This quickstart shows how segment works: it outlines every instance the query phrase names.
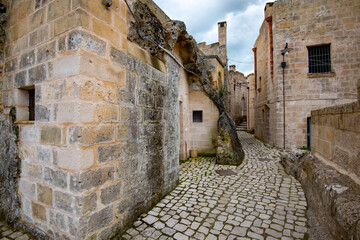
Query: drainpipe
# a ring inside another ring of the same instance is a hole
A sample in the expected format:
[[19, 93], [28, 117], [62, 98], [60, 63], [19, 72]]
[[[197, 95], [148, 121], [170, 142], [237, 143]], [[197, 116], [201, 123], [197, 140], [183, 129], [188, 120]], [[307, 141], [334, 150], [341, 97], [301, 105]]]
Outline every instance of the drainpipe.
[[254, 70], [255, 86], [255, 94], [257, 90], [257, 55], [256, 57], [257, 48], [254, 48], [252, 49], [254, 53]]

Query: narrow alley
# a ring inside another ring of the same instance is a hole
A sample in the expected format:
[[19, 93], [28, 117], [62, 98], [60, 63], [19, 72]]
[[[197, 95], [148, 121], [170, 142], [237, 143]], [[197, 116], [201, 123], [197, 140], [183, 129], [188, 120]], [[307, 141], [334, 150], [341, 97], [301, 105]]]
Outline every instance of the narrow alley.
[[[238, 132], [246, 155], [244, 163], [238, 167], [215, 165], [215, 159], [203, 158], [192, 160], [181, 165], [180, 180], [178, 187], [167, 196], [150, 211], [139, 218], [131, 229], [128, 229], [122, 237], [124, 239], [260, 239], [306, 239], [308, 235], [308, 221], [306, 217], [306, 211], [307, 205], [305, 197], [299, 182], [285, 173], [279, 162], [280, 152], [266, 147], [251, 135], [245, 132]], [[235, 175], [221, 176], [215, 171], [220, 169], [231, 170]]]

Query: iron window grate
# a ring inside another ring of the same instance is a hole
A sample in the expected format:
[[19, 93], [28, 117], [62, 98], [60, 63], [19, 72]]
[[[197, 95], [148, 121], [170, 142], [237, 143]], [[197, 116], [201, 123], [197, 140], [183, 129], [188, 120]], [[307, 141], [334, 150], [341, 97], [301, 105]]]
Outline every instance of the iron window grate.
[[309, 73], [322, 73], [331, 72], [331, 63], [330, 48], [330, 44], [328, 45], [316, 46], [308, 47], [309, 65]]

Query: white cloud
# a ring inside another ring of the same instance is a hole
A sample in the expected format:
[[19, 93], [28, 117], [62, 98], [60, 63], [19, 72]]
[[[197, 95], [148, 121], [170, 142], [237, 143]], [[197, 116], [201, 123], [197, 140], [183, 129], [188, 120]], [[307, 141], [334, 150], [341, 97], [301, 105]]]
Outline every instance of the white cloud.
[[195, 0], [183, 0], [180, 5], [177, 0], [154, 0], [164, 11], [170, 18], [178, 20], [184, 21], [187, 27], [189, 33], [193, 35], [197, 42], [203, 42], [212, 43], [218, 41], [217, 22], [226, 20], [228, 24], [228, 56], [230, 65], [237, 64], [237, 70], [247, 74], [253, 72], [253, 64], [248, 62], [253, 62], [253, 54], [252, 49], [259, 32], [259, 29], [264, 19], [264, 8], [267, 0]]

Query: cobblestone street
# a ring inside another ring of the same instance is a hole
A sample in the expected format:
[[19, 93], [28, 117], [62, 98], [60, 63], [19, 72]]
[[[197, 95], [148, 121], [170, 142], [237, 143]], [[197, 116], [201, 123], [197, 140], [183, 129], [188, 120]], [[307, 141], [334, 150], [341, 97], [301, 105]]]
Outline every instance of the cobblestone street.
[[[126, 239], [212, 239], [307, 239], [309, 230], [306, 214], [306, 199], [299, 183], [292, 177], [286, 174], [279, 162], [279, 151], [265, 147], [262, 143], [258, 141], [251, 135], [244, 132], [239, 132], [246, 156], [243, 164], [239, 167], [215, 165], [215, 158], [198, 158], [182, 164], [180, 174], [180, 185], [150, 211], [139, 218], [134, 224], [133, 228], [128, 229], [122, 238]], [[0, 222], [0, 240], [14, 239], [19, 240], [26, 240], [30, 238], [23, 233], [12, 229]], [[222, 176], [215, 171], [222, 169], [234, 171], [235, 175]]]
[[[280, 154], [278, 150], [269, 149], [251, 135], [244, 132], [239, 132], [246, 156], [243, 165], [236, 167], [215, 165], [215, 159], [209, 158], [199, 158], [182, 164], [180, 174], [180, 184], [172, 193], [167, 196], [149, 212], [143, 215], [137, 220], [132, 228], [127, 230], [122, 237], [126, 239], [258, 239], [303, 239], [308, 237], [308, 221], [306, 215], [307, 203], [300, 184], [292, 177], [286, 174], [279, 162]], [[218, 169], [231, 169], [236, 175], [222, 176], [217, 173]]]
[[28, 235], [21, 231], [16, 230], [6, 225], [5, 223], [1, 222], [0, 223], [0, 240], [7, 240], [11, 239], [12, 240], [30, 240], [34, 238], [30, 238]]

